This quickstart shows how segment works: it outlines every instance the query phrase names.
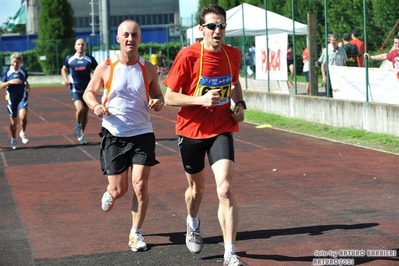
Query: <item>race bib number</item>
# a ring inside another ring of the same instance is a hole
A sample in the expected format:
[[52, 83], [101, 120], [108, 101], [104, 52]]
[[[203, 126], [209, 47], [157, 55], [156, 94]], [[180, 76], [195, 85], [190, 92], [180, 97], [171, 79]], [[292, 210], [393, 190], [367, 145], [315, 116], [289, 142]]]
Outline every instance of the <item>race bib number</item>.
[[220, 100], [218, 104], [218, 105], [222, 105], [227, 103], [230, 102], [231, 98], [231, 81], [230, 76], [226, 76], [228, 77], [216, 78], [210, 78], [202, 77], [198, 86], [195, 93], [195, 96], [201, 96], [205, 95], [208, 91], [218, 89], [220, 89]]

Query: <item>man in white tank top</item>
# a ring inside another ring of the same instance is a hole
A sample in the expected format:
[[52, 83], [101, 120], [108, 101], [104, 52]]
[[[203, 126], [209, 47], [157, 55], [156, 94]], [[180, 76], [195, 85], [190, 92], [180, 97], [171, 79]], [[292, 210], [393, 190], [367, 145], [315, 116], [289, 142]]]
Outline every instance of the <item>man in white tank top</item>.
[[[132, 181], [134, 194], [132, 204], [132, 228], [130, 232], [128, 244], [133, 251], [146, 250], [147, 246], [141, 233], [141, 228], [143, 224], [148, 206], [148, 180], [152, 166], [158, 163], [155, 157], [155, 138], [150, 118], [149, 109], [160, 112], [164, 101], [158, 80], [158, 76], [155, 66], [141, 58], [138, 53], [138, 47], [142, 39], [140, 26], [135, 21], [126, 20], [119, 25], [116, 39], [120, 46], [120, 52], [114, 57], [101, 62], [96, 69], [83, 97], [88, 106], [92, 109], [95, 115], [102, 118], [101, 145], [101, 153], [100, 160], [103, 174], [108, 176], [108, 184], [107, 189], [102, 198], [102, 207], [105, 212], [110, 211], [116, 200], [122, 197], [128, 190], [128, 183], [129, 168], [132, 167]], [[101, 89], [105, 89], [100, 104], [96, 98], [96, 93]]]

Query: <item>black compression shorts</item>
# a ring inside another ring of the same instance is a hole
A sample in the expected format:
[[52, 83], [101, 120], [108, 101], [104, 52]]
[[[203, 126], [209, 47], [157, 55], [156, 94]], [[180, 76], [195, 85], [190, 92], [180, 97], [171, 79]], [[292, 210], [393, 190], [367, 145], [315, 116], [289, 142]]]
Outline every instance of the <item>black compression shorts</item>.
[[185, 171], [190, 174], [194, 174], [198, 173], [204, 169], [205, 165], [205, 154], [207, 154], [210, 166], [219, 160], [224, 159], [230, 160], [234, 162], [234, 148], [233, 137], [232, 133], [228, 132], [208, 139], [193, 139], [185, 137], [179, 136], [178, 140], [178, 144], [182, 161], [183, 166]]

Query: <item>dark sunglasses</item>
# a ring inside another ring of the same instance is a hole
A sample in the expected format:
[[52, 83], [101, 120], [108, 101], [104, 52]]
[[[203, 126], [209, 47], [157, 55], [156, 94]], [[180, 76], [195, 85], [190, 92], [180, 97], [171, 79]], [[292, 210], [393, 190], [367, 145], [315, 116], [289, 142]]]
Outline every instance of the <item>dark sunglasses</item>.
[[218, 27], [223, 30], [224, 29], [227, 27], [227, 23], [222, 23], [218, 24], [214, 23], [206, 23], [208, 24], [203, 24], [202, 27], [206, 27], [211, 30], [215, 30], [216, 28], [217, 27]]

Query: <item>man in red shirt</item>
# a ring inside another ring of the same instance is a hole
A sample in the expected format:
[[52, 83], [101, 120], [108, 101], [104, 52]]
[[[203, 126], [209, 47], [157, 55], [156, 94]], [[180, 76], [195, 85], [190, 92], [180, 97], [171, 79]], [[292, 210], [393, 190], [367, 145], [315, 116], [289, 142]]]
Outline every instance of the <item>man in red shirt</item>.
[[395, 35], [397, 36], [394, 36], [394, 49], [388, 53], [381, 54], [377, 55], [369, 55], [368, 53], [364, 53], [364, 56], [367, 57], [372, 60], [377, 60], [382, 61], [386, 59], [392, 62], [393, 69], [399, 70], [399, 35]]
[[[189, 186], [185, 194], [185, 199], [188, 210], [186, 244], [191, 253], [200, 253], [203, 247], [203, 243], [200, 233], [200, 221], [198, 215], [201, 201], [206, 185], [205, 156], [207, 155], [216, 183], [219, 202], [218, 215], [219, 222], [222, 229], [225, 250], [223, 266], [240, 265], [245, 265], [235, 253], [235, 243], [237, 231], [238, 219], [237, 207], [234, 198], [233, 188], [234, 158], [233, 132], [237, 132], [239, 128], [238, 123], [243, 121], [245, 105], [239, 80], [241, 52], [233, 47], [223, 44], [226, 26], [226, 11], [218, 5], [210, 5], [204, 7], [199, 14], [200, 23], [199, 30], [204, 36], [203, 40], [180, 50], [164, 83], [167, 87], [165, 102], [168, 106], [181, 107], [177, 115], [176, 130], [180, 155]], [[231, 107], [231, 99], [236, 103], [232, 111]]]
[[[365, 54], [364, 42], [357, 38], [361, 35], [361, 34], [359, 30], [356, 29], [352, 31], [352, 36], [351, 34], [352, 40], [351, 39], [350, 43], [356, 45], [363, 56], [364, 52]], [[358, 67], [363, 67], [364, 65], [364, 61], [361, 56], [357, 56], [357, 59]]]

